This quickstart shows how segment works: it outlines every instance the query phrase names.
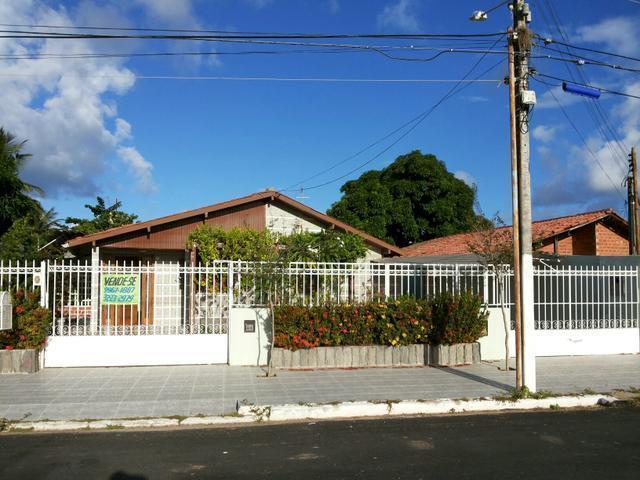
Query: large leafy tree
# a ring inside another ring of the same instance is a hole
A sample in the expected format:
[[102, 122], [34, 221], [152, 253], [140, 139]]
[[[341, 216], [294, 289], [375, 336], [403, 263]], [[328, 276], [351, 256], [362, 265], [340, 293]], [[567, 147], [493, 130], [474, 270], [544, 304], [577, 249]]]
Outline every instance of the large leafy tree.
[[108, 206], [102, 197], [98, 196], [95, 205], [86, 204], [85, 207], [91, 211], [93, 218], [66, 217], [65, 223], [70, 226], [71, 233], [77, 235], [88, 235], [135, 222], [139, 216], [127, 213], [121, 210], [122, 202], [116, 200], [112, 205]]
[[30, 155], [22, 151], [25, 142], [20, 142], [11, 134], [0, 127], [0, 235], [4, 234], [16, 220], [31, 214], [42, 214], [42, 209], [38, 201], [29, 195], [33, 193], [42, 194], [42, 190], [21, 180], [19, 176], [19, 171], [24, 162]]
[[345, 183], [341, 188], [342, 198], [328, 210], [328, 214], [365, 231], [370, 234], [400, 246], [404, 246], [421, 241], [471, 230], [476, 223], [478, 217], [474, 211], [476, 194], [475, 190], [449, 172], [444, 163], [431, 154], [423, 154], [417, 150], [399, 157], [393, 163], [381, 170], [367, 171], [357, 179]]

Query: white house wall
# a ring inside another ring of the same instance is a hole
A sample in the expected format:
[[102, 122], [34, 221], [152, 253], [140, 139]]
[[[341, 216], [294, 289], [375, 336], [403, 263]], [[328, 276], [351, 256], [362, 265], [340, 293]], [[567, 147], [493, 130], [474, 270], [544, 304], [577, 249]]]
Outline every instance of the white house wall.
[[[269, 231], [283, 235], [290, 235], [295, 232], [300, 231], [315, 233], [323, 232], [323, 227], [307, 218], [304, 218], [289, 211], [281, 208], [273, 204], [268, 203], [266, 206], [266, 227]], [[360, 260], [362, 262], [368, 262], [382, 258], [382, 254], [378, 251], [368, 249], [365, 257]]]

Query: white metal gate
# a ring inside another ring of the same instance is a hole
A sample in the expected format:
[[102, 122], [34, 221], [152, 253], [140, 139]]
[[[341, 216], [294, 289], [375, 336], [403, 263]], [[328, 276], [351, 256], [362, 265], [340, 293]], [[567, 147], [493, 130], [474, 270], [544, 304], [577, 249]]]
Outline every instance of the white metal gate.
[[218, 263], [210, 267], [186, 267], [167, 262], [149, 263], [108, 263], [97, 267], [87, 263], [53, 261], [48, 264], [46, 302], [53, 315], [52, 331], [45, 353], [45, 367], [200, 364], [227, 363], [227, 337], [229, 312], [228, 267], [227, 263]]

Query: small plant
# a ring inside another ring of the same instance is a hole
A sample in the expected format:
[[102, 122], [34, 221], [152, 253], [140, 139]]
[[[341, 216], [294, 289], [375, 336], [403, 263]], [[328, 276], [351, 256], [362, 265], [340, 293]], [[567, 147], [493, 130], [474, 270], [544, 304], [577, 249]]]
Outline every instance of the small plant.
[[561, 407], [557, 404], [552, 404], [548, 407], [552, 410], [559, 410], [560, 408]]
[[13, 329], [6, 331], [0, 331], [0, 349], [12, 350], [15, 349], [43, 349], [51, 328], [51, 314], [49, 310], [40, 307], [39, 303], [40, 295], [39, 290], [30, 291], [22, 289], [12, 291], [13, 313]]
[[468, 291], [456, 296], [446, 291], [437, 295], [429, 302], [431, 313], [432, 329], [430, 335], [431, 344], [439, 345], [450, 345], [460, 343], [473, 343], [486, 334], [488, 312], [483, 306], [481, 298]]

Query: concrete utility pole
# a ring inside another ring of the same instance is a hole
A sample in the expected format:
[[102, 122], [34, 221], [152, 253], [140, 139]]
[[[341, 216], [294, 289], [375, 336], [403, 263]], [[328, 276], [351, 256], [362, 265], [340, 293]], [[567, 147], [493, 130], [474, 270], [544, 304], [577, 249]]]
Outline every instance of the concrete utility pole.
[[513, 275], [515, 288], [513, 294], [515, 326], [515, 348], [516, 370], [516, 388], [522, 388], [521, 341], [521, 308], [520, 287], [521, 282], [520, 269], [520, 246], [519, 223], [518, 195], [519, 189], [518, 164], [518, 140], [517, 127], [515, 65], [514, 44], [515, 40], [512, 28], [509, 28], [508, 46], [510, 118], [511, 150], [512, 197], [513, 266]]
[[638, 182], [637, 159], [636, 151], [635, 147], [632, 147], [631, 152], [631, 167], [633, 182], [633, 211], [635, 248], [635, 253], [640, 255], [640, 228], [638, 192]]
[[634, 202], [634, 198], [633, 185], [632, 179], [629, 174], [626, 180], [627, 186], [627, 199], [628, 213], [629, 235], [629, 255], [637, 255], [635, 234], [636, 230], [635, 225]]
[[531, 106], [535, 104], [535, 93], [528, 88], [528, 58], [530, 54], [531, 35], [527, 25], [531, 20], [531, 14], [528, 4], [523, 0], [513, 0], [514, 28], [515, 32], [514, 45], [515, 54], [514, 59], [516, 86], [516, 121], [518, 148], [518, 198], [521, 283], [515, 287], [520, 289], [521, 301], [521, 340], [522, 378], [523, 384], [532, 392], [536, 391], [536, 369], [535, 344], [533, 271], [532, 248], [532, 231], [530, 171], [529, 114]]

